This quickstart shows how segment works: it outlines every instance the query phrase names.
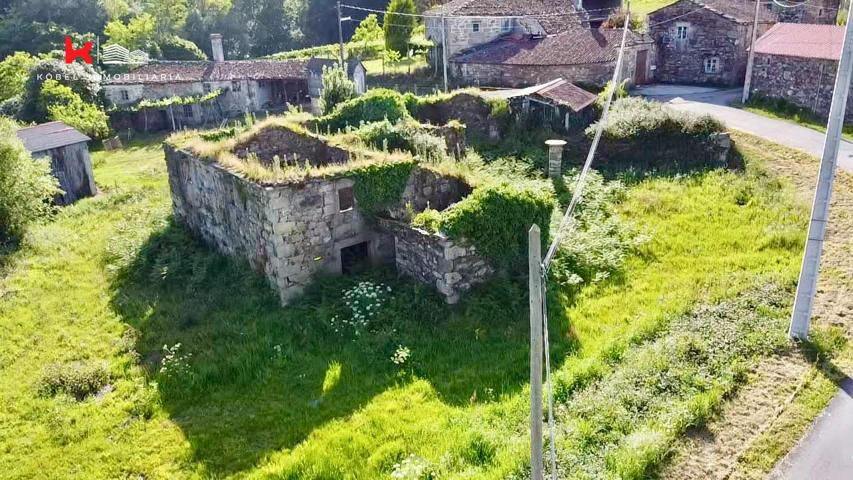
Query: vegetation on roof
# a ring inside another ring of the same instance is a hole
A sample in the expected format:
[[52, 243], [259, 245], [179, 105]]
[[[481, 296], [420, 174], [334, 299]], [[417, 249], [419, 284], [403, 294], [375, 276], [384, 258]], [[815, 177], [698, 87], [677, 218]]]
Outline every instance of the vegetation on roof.
[[175, 96], [159, 99], [143, 99], [137, 103], [125, 106], [118, 106], [110, 111], [134, 112], [146, 109], [163, 109], [175, 106], [198, 104], [204, 103], [215, 99], [222, 95], [225, 91], [218, 88], [207, 93], [199, 95], [181, 96]]

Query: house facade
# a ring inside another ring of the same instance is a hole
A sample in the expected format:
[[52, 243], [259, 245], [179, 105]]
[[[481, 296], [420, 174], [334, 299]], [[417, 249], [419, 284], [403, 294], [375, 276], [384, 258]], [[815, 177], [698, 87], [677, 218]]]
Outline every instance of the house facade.
[[92, 166], [87, 143], [91, 139], [77, 130], [60, 121], [55, 121], [20, 129], [15, 133], [34, 158], [49, 157], [52, 175], [57, 179], [62, 192], [53, 199], [57, 205], [69, 205], [82, 198], [92, 196], [97, 193]]
[[[732, 86], [742, 84], [745, 76], [748, 51], [751, 40], [755, 12], [754, 3], [735, 0], [680, 0], [675, 3], [652, 12], [648, 16], [649, 32], [656, 45], [656, 58], [655, 80], [667, 83], [702, 84]], [[763, 7], [759, 12], [759, 36], [767, 31], [776, 21], [775, 14]]]
[[[773, 98], [782, 99], [807, 110], [825, 119], [829, 113], [836, 74], [841, 53], [844, 35], [844, 27], [835, 25], [797, 24], [781, 23], [776, 25], [757, 40], [752, 79], [750, 85], [750, 94]], [[853, 122], [853, 96], [849, 96], [845, 117], [847, 123]]]
[[769, 3], [765, 6], [772, 10], [776, 15], [780, 22], [790, 23], [821, 24], [835, 25], [841, 5], [841, 0], [812, 0], [798, 4], [784, 7], [775, 3]]

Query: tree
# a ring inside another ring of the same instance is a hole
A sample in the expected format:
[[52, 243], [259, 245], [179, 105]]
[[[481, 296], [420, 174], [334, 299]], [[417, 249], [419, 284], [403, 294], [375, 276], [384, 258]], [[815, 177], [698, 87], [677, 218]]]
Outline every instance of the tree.
[[23, 93], [25, 84], [29, 75], [29, 70], [36, 64], [36, 59], [27, 53], [23, 52], [17, 52], [0, 62], [0, 102]]
[[54, 121], [61, 121], [75, 128], [90, 137], [98, 139], [104, 138], [109, 134], [108, 117], [98, 106], [83, 101], [80, 96], [68, 87], [59, 83], [55, 80], [48, 80], [43, 84], [39, 102], [48, 113], [48, 119]]
[[386, 49], [398, 52], [401, 56], [406, 54], [408, 50], [408, 44], [416, 24], [416, 17], [411, 16], [416, 13], [414, 0], [390, 0], [384, 20], [385, 43]]
[[384, 36], [383, 28], [379, 25], [377, 17], [375, 14], [369, 14], [365, 19], [360, 22], [351, 39], [351, 42], [369, 42], [382, 40]]
[[156, 26], [154, 17], [147, 13], [142, 13], [130, 19], [126, 24], [119, 20], [114, 20], [106, 24], [104, 31], [110, 42], [118, 44], [130, 50], [141, 49], [147, 51], [151, 50], [155, 42], [155, 30]]
[[58, 182], [51, 174], [49, 161], [45, 158], [34, 160], [15, 135], [17, 125], [11, 120], [0, 118], [0, 243], [7, 243], [17, 240], [24, 232], [29, 223], [49, 213], [52, 207], [49, 202], [59, 191]]
[[328, 114], [332, 112], [336, 106], [349, 100], [356, 97], [356, 87], [353, 81], [348, 78], [345, 69], [338, 67], [333, 67], [329, 68], [324, 66], [322, 77], [322, 86], [320, 102], [320, 107], [323, 114]]
[[69, 64], [56, 60], [40, 60], [32, 67], [30, 75], [25, 84], [21, 102], [20, 120], [31, 122], [45, 122], [48, 118], [47, 105], [41, 100], [42, 86], [47, 80], [53, 80], [68, 87], [81, 98], [84, 103], [97, 104], [100, 100], [100, 77], [91, 66], [80, 62]]
[[156, 38], [165, 38], [171, 35], [178, 34], [184, 26], [187, 19], [188, 11], [187, 0], [148, 0], [146, 4], [145, 12], [150, 14], [154, 18]]

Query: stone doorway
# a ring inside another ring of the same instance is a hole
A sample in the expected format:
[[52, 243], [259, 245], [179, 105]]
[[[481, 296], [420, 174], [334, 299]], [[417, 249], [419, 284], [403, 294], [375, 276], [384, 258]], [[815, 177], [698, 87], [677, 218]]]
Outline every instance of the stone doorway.
[[361, 271], [370, 266], [370, 257], [369, 240], [346, 247], [340, 249], [341, 273], [347, 275]]

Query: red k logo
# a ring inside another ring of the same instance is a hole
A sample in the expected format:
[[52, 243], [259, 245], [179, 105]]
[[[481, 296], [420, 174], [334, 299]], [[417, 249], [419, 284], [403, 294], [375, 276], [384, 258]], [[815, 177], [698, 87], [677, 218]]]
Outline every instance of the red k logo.
[[93, 64], [90, 52], [93, 45], [91, 41], [86, 41], [81, 49], [74, 49], [72, 43], [70, 36], [66, 35], [65, 40], [65, 63], [69, 64], [73, 63], [76, 58], [81, 58], [86, 64]]

